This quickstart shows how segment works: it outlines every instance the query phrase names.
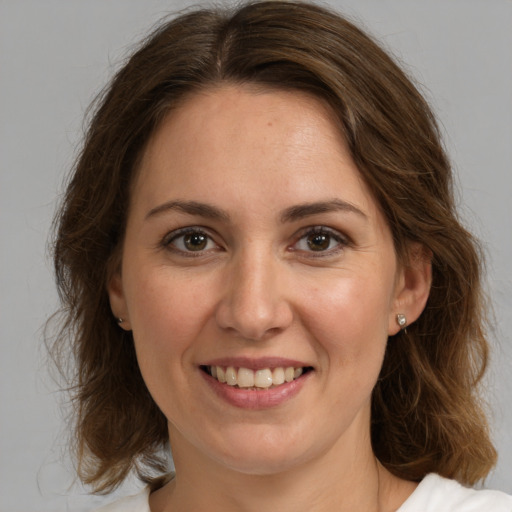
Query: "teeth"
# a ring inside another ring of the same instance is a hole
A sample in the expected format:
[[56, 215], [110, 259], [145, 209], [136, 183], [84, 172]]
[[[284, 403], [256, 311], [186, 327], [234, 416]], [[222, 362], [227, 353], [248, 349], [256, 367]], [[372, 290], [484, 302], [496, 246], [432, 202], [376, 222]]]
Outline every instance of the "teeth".
[[253, 371], [245, 368], [240, 368], [238, 372], [237, 379], [237, 383], [240, 388], [245, 388], [254, 387], [255, 383], [255, 375]]
[[[226, 378], [224, 369], [220, 367], [216, 367], [216, 377], [219, 382], [224, 383], [226, 382]], [[213, 377], [213, 373], [212, 371], [212, 375]]]
[[254, 381], [255, 387], [264, 388], [268, 388], [273, 385], [272, 377], [272, 373], [270, 369], [264, 369], [254, 372]]
[[229, 385], [233, 386], [237, 385], [237, 374], [236, 370], [232, 367], [228, 367], [225, 374], [226, 382]]
[[272, 375], [272, 380], [274, 385], [279, 385], [284, 383], [285, 381], [285, 371], [282, 367], [278, 367], [273, 370]]
[[210, 375], [222, 383], [226, 383], [231, 386], [237, 386], [240, 388], [256, 388], [265, 389], [274, 386], [278, 386], [286, 382], [291, 382], [295, 379], [299, 378], [303, 373], [303, 368], [285, 367], [277, 367], [272, 370], [268, 368], [255, 371], [242, 367], [238, 369], [231, 367], [224, 368], [219, 366], [208, 367]]

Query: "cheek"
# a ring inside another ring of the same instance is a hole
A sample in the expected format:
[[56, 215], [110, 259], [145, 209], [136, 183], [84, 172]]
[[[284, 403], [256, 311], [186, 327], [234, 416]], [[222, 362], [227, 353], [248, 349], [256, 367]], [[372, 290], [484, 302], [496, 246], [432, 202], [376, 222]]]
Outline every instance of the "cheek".
[[128, 274], [127, 281], [131, 284], [127, 291], [127, 303], [137, 352], [141, 369], [149, 364], [153, 366], [163, 366], [179, 363], [191, 340], [201, 325], [201, 313], [204, 309], [205, 296], [201, 297], [196, 287], [190, 285], [186, 279], [178, 279], [164, 267], [157, 267], [152, 269]]
[[131, 267], [127, 267], [127, 280], [130, 284], [127, 290], [128, 306], [138, 363], [145, 382], [153, 398], [168, 419], [173, 418], [179, 411], [180, 400], [177, 391], [189, 388], [185, 375], [190, 366], [195, 343], [200, 337], [201, 329], [208, 316], [209, 306], [209, 299], [202, 291], [204, 282], [198, 285], [197, 279], [193, 281], [174, 272], [170, 272], [168, 268], [162, 266], [141, 271], [128, 273]]
[[391, 305], [392, 283], [383, 281], [377, 274], [368, 272], [366, 275], [354, 274], [327, 279], [322, 286], [313, 286], [303, 304], [302, 317], [313, 336], [325, 350], [332, 363], [349, 366], [351, 362], [363, 359], [368, 361], [381, 362], [387, 340], [388, 318]]

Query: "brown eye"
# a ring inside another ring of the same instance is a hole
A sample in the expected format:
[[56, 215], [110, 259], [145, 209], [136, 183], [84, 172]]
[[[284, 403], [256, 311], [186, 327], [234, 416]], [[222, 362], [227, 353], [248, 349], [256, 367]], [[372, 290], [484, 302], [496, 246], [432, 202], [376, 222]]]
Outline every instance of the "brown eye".
[[201, 233], [191, 233], [193, 234], [188, 234], [183, 237], [183, 243], [186, 249], [190, 251], [200, 251], [205, 249], [208, 243], [208, 237]]
[[324, 226], [319, 226], [306, 230], [294, 245], [294, 249], [302, 252], [303, 253], [316, 253], [320, 256], [323, 255], [327, 256], [334, 255], [343, 249], [348, 245], [348, 241], [344, 235], [337, 231]]
[[330, 248], [331, 240], [331, 236], [327, 234], [323, 233], [313, 233], [307, 236], [307, 244], [310, 250], [315, 251], [324, 251]]
[[220, 249], [214, 241], [206, 232], [196, 228], [185, 228], [172, 233], [163, 241], [163, 245], [168, 248], [183, 254], [210, 252], [211, 250]]

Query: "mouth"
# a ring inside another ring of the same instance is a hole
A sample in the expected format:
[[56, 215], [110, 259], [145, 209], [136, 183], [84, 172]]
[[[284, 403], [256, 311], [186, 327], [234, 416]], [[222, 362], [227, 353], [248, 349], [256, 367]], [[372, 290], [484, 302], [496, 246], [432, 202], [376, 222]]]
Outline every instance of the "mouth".
[[313, 367], [296, 367], [292, 366], [282, 367], [266, 368], [255, 370], [243, 367], [225, 366], [199, 366], [202, 371], [217, 381], [239, 389], [250, 390], [272, 389], [294, 381], [298, 379], [303, 375], [313, 370]]

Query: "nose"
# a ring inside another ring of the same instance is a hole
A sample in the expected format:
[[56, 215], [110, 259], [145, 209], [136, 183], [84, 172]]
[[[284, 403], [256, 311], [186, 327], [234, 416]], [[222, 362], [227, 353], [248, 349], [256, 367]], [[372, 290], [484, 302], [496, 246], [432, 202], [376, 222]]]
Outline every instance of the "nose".
[[216, 321], [220, 328], [246, 340], [262, 340], [284, 331], [291, 324], [293, 317], [292, 307], [287, 297], [287, 289], [283, 274], [284, 270], [279, 262], [265, 249], [258, 252], [254, 251], [250, 254], [240, 254], [229, 266], [228, 276], [225, 282], [223, 295], [217, 306], [216, 313]]

